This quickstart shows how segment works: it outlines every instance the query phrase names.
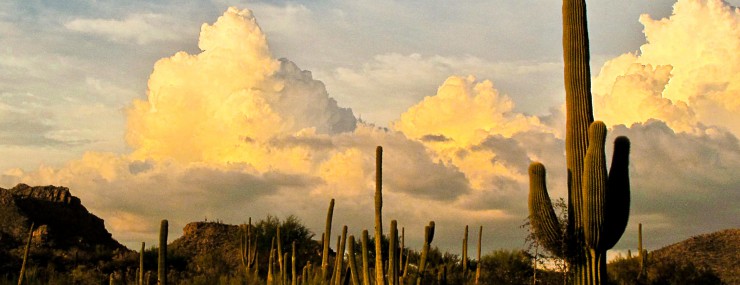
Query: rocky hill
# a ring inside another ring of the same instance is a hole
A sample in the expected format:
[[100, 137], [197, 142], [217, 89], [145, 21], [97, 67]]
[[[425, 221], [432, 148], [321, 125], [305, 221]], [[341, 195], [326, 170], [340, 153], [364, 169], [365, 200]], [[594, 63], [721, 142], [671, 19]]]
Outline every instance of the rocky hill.
[[239, 226], [226, 224], [215, 222], [194, 222], [186, 225], [183, 231], [183, 235], [175, 240], [168, 246], [176, 256], [182, 257], [188, 260], [188, 264], [196, 265], [193, 270], [199, 271], [204, 270], [203, 266], [207, 266], [207, 263], [219, 262], [223, 266], [235, 272], [241, 263], [239, 243], [240, 241], [240, 231]]
[[650, 258], [654, 260], [664, 260], [674, 262], [680, 264], [690, 262], [696, 266], [710, 269], [727, 284], [740, 284], [740, 229], [729, 229], [721, 231], [696, 236], [651, 252]]
[[124, 252], [128, 251], [124, 246], [117, 242], [105, 228], [104, 221], [91, 213], [82, 205], [80, 199], [72, 195], [67, 187], [43, 186], [32, 187], [24, 184], [19, 184], [11, 189], [0, 188], [0, 260], [4, 261], [0, 266], [0, 272], [13, 271], [18, 270], [11, 264], [19, 264], [20, 253], [25, 244], [31, 224], [34, 224], [32, 248], [34, 252], [34, 257], [44, 262], [71, 263], [76, 262], [97, 252]]

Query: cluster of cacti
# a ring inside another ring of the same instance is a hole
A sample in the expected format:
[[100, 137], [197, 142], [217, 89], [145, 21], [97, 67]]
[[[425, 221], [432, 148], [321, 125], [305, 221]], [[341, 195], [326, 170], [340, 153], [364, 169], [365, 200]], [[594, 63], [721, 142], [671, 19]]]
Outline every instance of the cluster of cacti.
[[621, 237], [627, 224], [629, 213], [629, 185], [628, 172], [629, 140], [625, 137], [616, 138], [611, 169], [607, 174], [604, 151], [606, 132], [606, 125], [602, 122], [593, 120], [591, 101], [588, 38], [586, 21], [585, 0], [563, 0], [563, 44], [565, 68], [566, 103], [566, 151], [568, 186], [568, 223], [565, 235], [561, 232], [559, 223], [553, 209], [545, 184], [545, 168], [540, 162], [533, 162], [529, 169], [530, 181], [530, 195], [529, 200], [530, 218], [538, 241], [551, 252], [568, 260], [575, 284], [602, 284], [602, 278], [606, 279], [606, 251], [614, 246]]
[[250, 216], [248, 225], [242, 225], [240, 229], [240, 241], [239, 245], [240, 251], [240, 260], [243, 267], [245, 271], [245, 275], [248, 279], [253, 273], [256, 275], [256, 271], [254, 271], [256, 267], [257, 249], [256, 239], [253, 240], [251, 217]]
[[[431, 220], [424, 230], [424, 242], [414, 270], [410, 270], [411, 256], [405, 246], [405, 229], [401, 228], [399, 237], [398, 223], [395, 219], [390, 222], [387, 247], [383, 245], [382, 214], [382, 157], [383, 149], [379, 146], [376, 150], [375, 236], [374, 264], [369, 257], [372, 252], [370, 247], [368, 230], [363, 230], [360, 241], [361, 253], [356, 250], [357, 241], [354, 235], [348, 235], [347, 225], [343, 226], [341, 234], [337, 236], [336, 247], [336, 255], [332, 261], [330, 254], [330, 247], [335, 200], [331, 199], [327, 213], [325, 230], [322, 235], [321, 250], [321, 265], [315, 267], [308, 261], [299, 272], [296, 251], [296, 242], [292, 241], [292, 254], [283, 251], [283, 243], [280, 225], [276, 230], [269, 249], [266, 275], [259, 276], [258, 245], [251, 219], [239, 228], [239, 257], [248, 285], [255, 280], [271, 285], [302, 284], [341, 285], [345, 284], [366, 285], [430, 284], [432, 280], [425, 280], [427, 274], [433, 274], [439, 284], [447, 284], [447, 274], [450, 264], [438, 263], [430, 267], [428, 258], [435, 230], [435, 222]], [[158, 284], [167, 284], [167, 241], [168, 225], [167, 220], [162, 220], [159, 239], [158, 276]], [[142, 243], [138, 273], [139, 283], [143, 285], [144, 279], [144, 243]], [[467, 250], [468, 234], [466, 225], [464, 242], [463, 265], [466, 275], [468, 263]], [[482, 226], [479, 233], [478, 250], [478, 260], [480, 261]], [[476, 281], [480, 276], [480, 266], [476, 273]], [[288, 268], [288, 257], [292, 263]], [[383, 252], [387, 254], [385, 260]], [[375, 274], [370, 274], [373, 269]]]

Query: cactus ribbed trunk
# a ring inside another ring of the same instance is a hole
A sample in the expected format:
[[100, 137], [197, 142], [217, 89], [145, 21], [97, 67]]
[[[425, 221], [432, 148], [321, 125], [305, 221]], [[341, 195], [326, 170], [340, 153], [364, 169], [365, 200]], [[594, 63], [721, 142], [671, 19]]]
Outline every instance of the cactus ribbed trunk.
[[383, 148], [379, 145], [376, 149], [376, 180], [375, 203], [375, 265], [376, 279], [375, 281], [376, 285], [385, 285], [382, 255], [382, 160]]
[[342, 274], [344, 270], [344, 254], [346, 247], [347, 234], [348, 226], [344, 225], [342, 230], [342, 234], [339, 240], [340, 241], [338, 249], [337, 248], [336, 259], [337, 277], [334, 284], [338, 285], [342, 285], [343, 278]]
[[463, 240], [462, 247], [462, 260], [463, 280], [467, 281], [468, 267], [468, 238], [469, 228], [467, 224], [465, 227]]
[[430, 245], [433, 239], [434, 235], [435, 224], [434, 221], [430, 221], [429, 225], [425, 227], [425, 239], [420, 258], [419, 263], [418, 275], [416, 280], [416, 284], [419, 285], [423, 284], [424, 275], [425, 275], [427, 257], [430, 249]]
[[325, 230], [322, 240], [323, 240], [322, 260], [321, 267], [321, 283], [325, 285], [328, 275], [328, 269], [329, 265], [328, 261], [329, 253], [329, 243], [330, 241], [332, 222], [334, 205], [336, 200], [331, 199], [327, 214]]
[[392, 219], [389, 234], [389, 246], [388, 250], [389, 254], [388, 279], [388, 283], [391, 285], [397, 285], [399, 276], [398, 271], [399, 267], [398, 252], [398, 240], [397, 221]]
[[479, 284], [480, 277], [481, 273], [481, 264], [482, 266], [481, 260], [481, 256], [482, 238], [482, 234], [483, 226], [480, 226], [479, 229], [478, 247], [477, 250], [477, 262], [475, 278], [475, 284]]
[[145, 246], [145, 242], [142, 242], [141, 245], [140, 255], [139, 266], [139, 276], [138, 284], [140, 285], [144, 285], [144, 256]]
[[159, 244], [158, 267], [158, 285], [167, 285], [167, 250], [168, 222], [166, 219], [161, 221], [160, 231], [159, 238]]
[[295, 239], [292, 243], [291, 267], [291, 284], [294, 285], [298, 285], [297, 264], [296, 247], [296, 243]]
[[369, 234], [367, 230], [363, 230], [361, 240], [362, 255], [363, 277], [363, 285], [371, 285], [370, 280], [370, 271], [368, 251], [368, 238]]
[[574, 283], [583, 285], [602, 284], [602, 278], [606, 280], [606, 251], [615, 245], [623, 233], [629, 217], [629, 182], [628, 173], [629, 141], [626, 137], [618, 137], [614, 143], [614, 150], [611, 168], [607, 174], [605, 152], [606, 125], [602, 122], [594, 121], [592, 108], [588, 37], [585, 0], [563, 0], [562, 12], [563, 26], [564, 75], [566, 96], [566, 150], [568, 197], [568, 218], [565, 235], [563, 235], [546, 189], [544, 166], [536, 161], [529, 168], [530, 180], [530, 195], [529, 199], [530, 217], [538, 241], [549, 251], [567, 260]]
[[355, 244], [355, 239], [354, 235], [350, 235], [349, 237], [347, 249], [348, 249], [348, 262], [351, 273], [350, 277], [353, 285], [360, 285], [360, 282], [358, 268], [356, 261]]
[[584, 244], [583, 218], [582, 175], [584, 167], [584, 159], [588, 145], [588, 128], [593, 119], [591, 98], [588, 35], [586, 17], [586, 5], [585, 0], [564, 0], [562, 9], [563, 19], [563, 44], [565, 69], [564, 73], [566, 98], [566, 159], [568, 174], [569, 197], [568, 216], [569, 221], [567, 231], [570, 238], [568, 246], [568, 254], [573, 260], [571, 269], [575, 275], [576, 284], [581, 280], [589, 278], [589, 254]]

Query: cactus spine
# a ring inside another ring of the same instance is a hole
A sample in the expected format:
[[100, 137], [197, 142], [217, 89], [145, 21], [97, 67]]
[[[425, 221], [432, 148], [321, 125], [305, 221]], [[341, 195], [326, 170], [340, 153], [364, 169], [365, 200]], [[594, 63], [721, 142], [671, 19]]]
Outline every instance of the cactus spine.
[[159, 243], [158, 266], [158, 285], [167, 285], [167, 245], [168, 225], [168, 221], [165, 219], [161, 221], [159, 239]]
[[376, 180], [375, 203], [375, 257], [376, 285], [385, 285], [382, 255], [382, 178], [382, 158], [383, 148], [379, 145], [376, 149]]
[[586, 7], [585, 0], [564, 0], [562, 9], [563, 17], [563, 44], [565, 68], [566, 108], [566, 156], [568, 175], [568, 222], [565, 235], [561, 232], [559, 223], [553, 209], [545, 184], [545, 168], [541, 163], [535, 162], [529, 167], [530, 183], [529, 205], [531, 222], [538, 240], [546, 249], [567, 259], [572, 271], [575, 284], [602, 284], [602, 279], [606, 280], [606, 251], [614, 246], [624, 232], [629, 216], [629, 185], [628, 172], [629, 140], [623, 136], [616, 139], [610, 173], [606, 172], [606, 160], [604, 154], [606, 127], [603, 122], [593, 120], [590, 88], [589, 51], [586, 18]]

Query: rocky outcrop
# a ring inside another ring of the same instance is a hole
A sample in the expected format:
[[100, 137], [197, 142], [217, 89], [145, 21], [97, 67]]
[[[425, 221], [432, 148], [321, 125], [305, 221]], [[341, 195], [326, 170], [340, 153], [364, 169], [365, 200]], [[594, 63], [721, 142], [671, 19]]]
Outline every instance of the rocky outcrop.
[[214, 263], [214, 257], [218, 261], [232, 270], [237, 270], [241, 264], [239, 248], [240, 234], [239, 226], [226, 224], [215, 222], [193, 222], [186, 225], [183, 230], [183, 235], [171, 243], [169, 247], [174, 253], [189, 260], [189, 263], [196, 266], [190, 269], [198, 271], [202, 270], [199, 265], [207, 265], [199, 263], [207, 260]]
[[20, 246], [24, 241], [31, 223], [34, 223], [36, 228], [33, 239], [39, 246], [65, 250], [70, 248], [83, 249], [93, 249], [102, 247], [109, 250], [124, 249], [122, 245], [112, 238], [112, 236], [105, 228], [103, 220], [89, 212], [81, 203], [80, 199], [72, 195], [67, 187], [45, 186], [38, 186], [32, 187], [25, 184], [20, 184], [10, 189], [0, 188], [0, 236], [3, 248], [8, 249]]

